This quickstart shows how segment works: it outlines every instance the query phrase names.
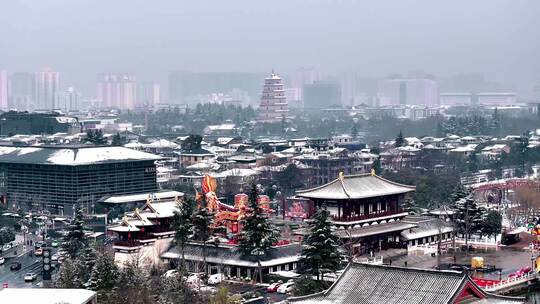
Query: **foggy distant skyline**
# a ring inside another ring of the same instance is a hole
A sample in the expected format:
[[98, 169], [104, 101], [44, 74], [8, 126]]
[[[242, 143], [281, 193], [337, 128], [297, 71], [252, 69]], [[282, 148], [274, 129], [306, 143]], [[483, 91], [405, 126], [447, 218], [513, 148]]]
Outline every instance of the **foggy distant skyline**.
[[196, 1], [90, 0], [13, 0], [3, 2], [0, 11], [0, 68], [11, 72], [38, 71], [47, 66], [61, 73], [62, 86], [74, 85], [87, 94], [95, 93], [96, 74], [104, 72], [133, 72], [140, 81], [154, 80], [166, 85], [168, 70], [269, 72], [273, 68], [281, 74], [288, 74], [300, 67], [313, 67], [328, 75], [352, 70], [366, 76], [382, 77], [388, 74], [420, 70], [441, 77], [459, 73], [482, 72], [486, 78], [513, 85], [526, 94], [540, 77], [540, 34], [540, 1], [512, 1], [492, 0], [470, 1], [430, 1], [276, 0], [268, 2], [242, 0], [222, 1], [200, 0]]

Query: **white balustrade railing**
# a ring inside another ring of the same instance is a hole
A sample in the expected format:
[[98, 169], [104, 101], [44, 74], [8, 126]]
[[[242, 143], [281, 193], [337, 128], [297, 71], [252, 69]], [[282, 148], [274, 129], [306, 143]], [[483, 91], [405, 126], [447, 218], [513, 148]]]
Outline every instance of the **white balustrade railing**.
[[512, 277], [502, 281], [489, 286], [484, 287], [484, 290], [489, 291], [491, 291], [501, 289], [509, 285], [514, 285], [518, 283], [524, 282], [535, 277], [537, 275], [533, 272], [528, 272], [528, 273], [521, 275], [523, 276]]
[[377, 256], [375, 257], [360, 258], [356, 258], [355, 257], [354, 262], [366, 264], [382, 265], [383, 263], [383, 256]]

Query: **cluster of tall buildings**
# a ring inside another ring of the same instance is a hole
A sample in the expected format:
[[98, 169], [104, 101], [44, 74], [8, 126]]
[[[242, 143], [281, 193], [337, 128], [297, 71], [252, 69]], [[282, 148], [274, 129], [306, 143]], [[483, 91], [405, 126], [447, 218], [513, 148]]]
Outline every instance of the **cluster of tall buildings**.
[[22, 110], [48, 110], [61, 109], [58, 104], [59, 93], [61, 93], [59, 88], [60, 78], [59, 73], [48, 68], [41, 71], [32, 73], [22, 72], [14, 73], [10, 75], [4, 70], [0, 71], [0, 108], [4, 110], [12, 108]]
[[150, 82], [137, 83], [136, 75], [129, 73], [104, 73], [97, 76], [97, 98], [101, 103], [102, 107], [109, 108], [125, 109], [144, 108], [151, 107], [159, 103], [161, 98], [160, 93], [160, 85], [156, 83]]
[[[256, 107], [261, 98], [261, 88], [266, 86], [264, 73], [248, 72], [212, 72], [170, 71], [168, 77], [168, 96], [164, 100], [158, 82], [140, 82], [133, 73], [103, 73], [97, 75], [96, 84], [95, 99], [81, 99], [81, 94], [73, 87], [60, 85], [60, 73], [49, 68], [36, 72], [17, 72], [9, 74], [6, 70], [0, 70], [0, 109], [32, 110], [60, 110], [68, 112], [94, 107], [124, 109], [145, 109], [152, 108], [166, 101], [170, 105], [194, 105], [198, 103], [216, 103], [246, 106], [251, 105]], [[288, 107], [313, 109], [339, 106], [350, 107], [365, 105], [375, 107], [406, 106], [471, 105], [507, 106], [517, 103], [516, 93], [502, 90], [479, 76], [472, 77], [460, 76], [440, 81], [431, 76], [419, 73], [405, 77], [397, 75], [382, 78], [366, 77], [354, 72], [341, 73], [338, 78], [324, 76], [314, 68], [301, 68], [281, 79], [283, 86], [281, 93], [287, 101]], [[536, 96], [540, 96], [540, 84], [535, 89]], [[468, 85], [471, 81], [475, 85]]]
[[[82, 106], [81, 94], [72, 86], [62, 87], [60, 81], [60, 73], [48, 68], [37, 72], [15, 72], [10, 74], [5, 70], [0, 70], [0, 109], [5, 111], [11, 109], [22, 111], [47, 111], [58, 110], [69, 112], [80, 110]], [[96, 94], [97, 104], [103, 108], [133, 109], [139, 107], [152, 107], [161, 101], [160, 85], [153, 82], [147, 82], [137, 83], [135, 75], [128, 73], [109, 73], [107, 74], [99, 74], [97, 78], [97, 90]]]

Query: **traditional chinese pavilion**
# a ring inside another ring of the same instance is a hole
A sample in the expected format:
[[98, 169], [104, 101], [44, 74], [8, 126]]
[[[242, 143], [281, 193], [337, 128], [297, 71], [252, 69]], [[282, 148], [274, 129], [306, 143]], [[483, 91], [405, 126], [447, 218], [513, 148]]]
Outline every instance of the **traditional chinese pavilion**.
[[309, 199], [314, 203], [316, 209], [325, 208], [330, 212], [334, 224], [338, 229], [336, 234], [343, 239], [347, 239], [354, 244], [354, 253], [367, 253], [400, 245], [400, 232], [416, 227], [414, 223], [400, 221], [409, 214], [402, 208], [408, 195], [415, 191], [415, 187], [396, 183], [371, 173], [367, 174], [345, 176], [341, 175], [334, 181], [312, 189], [297, 191], [296, 196]]
[[178, 198], [161, 201], [161, 200], [154, 201], [149, 198], [147, 202], [141, 209], [136, 209], [132, 212], [126, 213], [119, 224], [108, 228], [107, 230], [116, 234], [116, 239], [113, 246], [116, 252], [131, 253], [138, 252], [142, 247], [153, 245], [157, 240], [171, 237], [175, 234], [171, 224], [174, 216], [174, 212], [179, 210], [181, 200]]

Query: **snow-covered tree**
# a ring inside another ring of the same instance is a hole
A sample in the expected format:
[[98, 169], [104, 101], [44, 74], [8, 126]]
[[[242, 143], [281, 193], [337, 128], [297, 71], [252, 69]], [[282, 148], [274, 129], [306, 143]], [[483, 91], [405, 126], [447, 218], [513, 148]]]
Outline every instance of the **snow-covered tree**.
[[80, 278], [80, 272], [81, 266], [79, 260], [73, 260], [67, 257], [63, 262], [58, 272], [55, 277], [55, 288], [83, 288], [83, 283]]
[[185, 264], [185, 257], [184, 250], [185, 246], [189, 239], [193, 237], [193, 232], [194, 228], [192, 216], [193, 216], [194, 202], [190, 199], [186, 199], [182, 204], [179, 212], [175, 212], [173, 219], [173, 226], [175, 231], [175, 235], [174, 240], [179, 249], [181, 253], [181, 262], [182, 268]]
[[468, 249], [468, 240], [472, 233], [481, 232], [486, 214], [486, 209], [482, 207], [479, 207], [474, 199], [472, 193], [466, 197], [457, 200], [453, 206], [455, 212], [454, 217], [454, 222], [458, 232], [462, 234], [465, 238], [465, 245]]
[[77, 207], [75, 211], [75, 217], [71, 221], [68, 227], [68, 234], [66, 235], [62, 244], [62, 247], [67, 253], [71, 258], [75, 258], [82, 249], [86, 247], [88, 243], [86, 238], [84, 229], [85, 227], [84, 216], [81, 208]]
[[309, 234], [304, 237], [302, 248], [302, 264], [311, 275], [317, 276], [317, 280], [323, 281], [325, 273], [334, 272], [340, 269], [341, 263], [339, 248], [339, 238], [332, 233], [332, 225], [329, 219], [329, 211], [320, 208], [312, 217], [312, 222], [309, 229]]
[[194, 304], [199, 303], [199, 298], [197, 293], [188, 287], [184, 278], [180, 273], [170, 276], [162, 276], [158, 283], [158, 291], [157, 304], [182, 304], [189, 303]]
[[90, 278], [90, 276], [96, 263], [98, 255], [94, 247], [88, 246], [80, 250], [79, 258], [77, 257], [80, 267], [80, 278], [82, 282], [87, 282]]
[[405, 140], [401, 130], [400, 131], [395, 140], [395, 147], [400, 147], [404, 145], [405, 144]]
[[406, 211], [411, 215], [415, 215], [423, 213], [422, 212], [422, 210], [414, 200], [413, 198], [407, 198], [404, 202], [403, 209]]
[[249, 198], [249, 203], [244, 220], [244, 224], [243, 229], [240, 235], [239, 249], [242, 254], [246, 256], [251, 256], [256, 258], [258, 267], [257, 271], [258, 273], [261, 284], [263, 280], [261, 268], [261, 259], [268, 254], [273, 243], [277, 242], [279, 234], [272, 224], [269, 220], [268, 215], [258, 203], [258, 191], [257, 186], [253, 183]]
[[95, 261], [95, 265], [93, 266], [87, 286], [91, 289], [97, 291], [101, 294], [107, 293], [111, 291], [116, 287], [121, 287], [116, 285], [119, 278], [119, 270], [112, 256], [108, 254], [104, 253], [99, 255]]
[[203, 257], [203, 265], [205, 274], [207, 274], [207, 265], [206, 261], [207, 255], [207, 246], [212, 236], [213, 214], [204, 206], [200, 206], [193, 215], [193, 235], [192, 239], [201, 243], [203, 247], [202, 249]]
[[118, 282], [117, 296], [123, 299], [125, 303], [151, 303], [148, 299], [151, 299], [151, 282], [150, 277], [146, 268], [142, 266], [138, 258], [135, 258], [130, 261], [126, 262], [121, 269]]

